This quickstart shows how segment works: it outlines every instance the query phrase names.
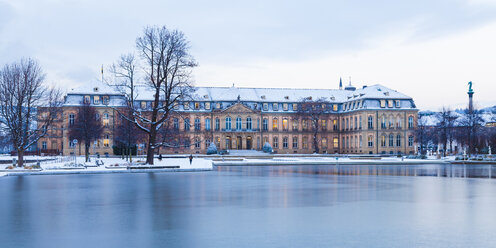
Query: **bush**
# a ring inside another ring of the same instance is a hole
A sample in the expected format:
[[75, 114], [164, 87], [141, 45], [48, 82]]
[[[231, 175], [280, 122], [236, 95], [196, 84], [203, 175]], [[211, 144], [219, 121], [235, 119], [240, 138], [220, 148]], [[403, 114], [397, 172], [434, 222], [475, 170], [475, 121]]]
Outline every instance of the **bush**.
[[214, 142], [213, 143], [212, 141], [207, 149], [207, 155], [215, 154], [219, 153], [218, 152], [217, 148]]
[[274, 152], [273, 151], [273, 150], [271, 146], [267, 141], [263, 146], [263, 152], [270, 153]]

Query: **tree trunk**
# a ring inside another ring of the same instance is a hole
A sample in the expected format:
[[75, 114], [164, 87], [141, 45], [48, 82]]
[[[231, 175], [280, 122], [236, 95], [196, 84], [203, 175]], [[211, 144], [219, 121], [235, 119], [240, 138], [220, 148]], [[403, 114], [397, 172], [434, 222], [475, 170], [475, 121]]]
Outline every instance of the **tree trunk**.
[[152, 127], [149, 134], [149, 143], [147, 149], [147, 157], [146, 164], [153, 165], [154, 163], [154, 146], [156, 138], [156, 132], [154, 128], [155, 127]]
[[24, 155], [24, 150], [18, 149], [18, 159], [17, 163], [18, 167], [23, 167], [23, 163], [24, 163], [23, 159]]
[[129, 153], [128, 152], [129, 159], [129, 163], [132, 163], [132, 150], [131, 146], [128, 146], [129, 150], [128, 149]]
[[89, 144], [85, 144], [85, 162], [88, 162], [89, 154], [89, 146], [90, 146]]

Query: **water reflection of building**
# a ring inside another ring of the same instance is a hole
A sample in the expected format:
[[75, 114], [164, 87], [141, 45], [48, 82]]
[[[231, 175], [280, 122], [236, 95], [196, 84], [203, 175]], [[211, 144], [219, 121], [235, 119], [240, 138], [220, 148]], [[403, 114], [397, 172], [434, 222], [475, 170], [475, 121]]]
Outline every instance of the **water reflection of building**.
[[[350, 85], [344, 89], [307, 89], [271, 88], [209, 87], [197, 87], [193, 99], [182, 102], [175, 107], [176, 117], [170, 119], [170, 126], [185, 139], [175, 148], [162, 148], [160, 152], [171, 153], [205, 153], [209, 144], [214, 141], [219, 149], [249, 149], [260, 150], [265, 142], [269, 142], [276, 153], [311, 153], [315, 150], [313, 146], [313, 132], [310, 120], [298, 111], [298, 107], [304, 100], [311, 101], [322, 100], [325, 110], [319, 121], [319, 129], [317, 137], [320, 153], [381, 154], [410, 154], [414, 152], [414, 131], [417, 121], [417, 110], [412, 98], [382, 85], [364, 86], [358, 89]], [[91, 147], [90, 153], [111, 154], [114, 143], [115, 129], [120, 119], [114, 109], [125, 105], [125, 96], [101, 85], [75, 89], [68, 93], [65, 99], [62, 118], [53, 129], [62, 130], [57, 135], [45, 137], [38, 142], [38, 146], [43, 146], [60, 149], [64, 154], [68, 154], [74, 150], [69, 137], [67, 129], [75, 119], [76, 107], [85, 101], [96, 107], [105, 127], [104, 136]], [[152, 95], [145, 92], [138, 97], [135, 106], [146, 112], [151, 109]], [[189, 144], [188, 148], [183, 147]]]

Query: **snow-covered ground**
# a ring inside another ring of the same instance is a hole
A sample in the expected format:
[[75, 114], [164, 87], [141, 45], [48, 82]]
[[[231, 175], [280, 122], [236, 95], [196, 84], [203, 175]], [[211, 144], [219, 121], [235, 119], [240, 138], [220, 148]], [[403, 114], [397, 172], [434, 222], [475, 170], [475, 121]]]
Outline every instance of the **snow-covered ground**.
[[[105, 158], [91, 158], [91, 162], [84, 162], [85, 158], [81, 156], [76, 158], [76, 162], [73, 157], [37, 157], [33, 156], [28, 160], [39, 161], [41, 169], [27, 169], [21, 168], [5, 169], [12, 164], [0, 164], [0, 176], [11, 175], [19, 175], [20, 173], [35, 174], [45, 174], [86, 173], [107, 173], [129, 172], [127, 167], [131, 165], [140, 167], [139, 166], [145, 163], [142, 158], [134, 158], [133, 165], [123, 159], [115, 157]], [[195, 171], [212, 170], [212, 162], [210, 159], [198, 158], [194, 158], [190, 164], [189, 159], [184, 157], [180, 158], [165, 158], [161, 160], [155, 159], [154, 166], [146, 166], [151, 168], [146, 170], [154, 171]], [[7, 156], [3, 156], [4, 160], [12, 161], [13, 157]], [[26, 163], [27, 166], [36, 164], [36, 162]], [[96, 162], [97, 160], [104, 163], [97, 166]], [[163, 166], [173, 166], [177, 168], [163, 168]], [[135, 172], [143, 172], [144, 170], [132, 170]]]

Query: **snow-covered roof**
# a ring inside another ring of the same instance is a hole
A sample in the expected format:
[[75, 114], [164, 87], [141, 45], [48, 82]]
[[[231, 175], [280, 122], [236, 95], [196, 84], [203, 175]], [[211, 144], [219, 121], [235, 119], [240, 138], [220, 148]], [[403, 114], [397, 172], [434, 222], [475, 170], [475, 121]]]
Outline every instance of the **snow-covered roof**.
[[[411, 97], [381, 85], [374, 85], [352, 91], [348, 90], [330, 89], [315, 89], [293, 88], [255, 88], [233, 87], [195, 87], [195, 91], [193, 99], [199, 101], [236, 101], [239, 95], [240, 101], [261, 102], [298, 102], [308, 97], [312, 97], [313, 100], [322, 99], [326, 101], [338, 103], [363, 99], [412, 99]], [[153, 91], [148, 91], [140, 90], [137, 100], [153, 100]]]
[[82, 85], [78, 87], [72, 88], [69, 90], [68, 95], [72, 94], [83, 95], [91, 95], [95, 94], [100, 95], [118, 95], [122, 94], [113, 87], [111, 87], [106, 84], [101, 82], [102, 81], [93, 80], [92, 82]]

